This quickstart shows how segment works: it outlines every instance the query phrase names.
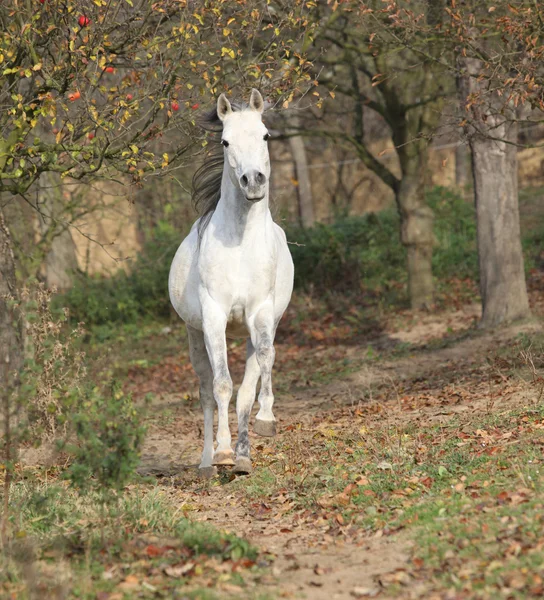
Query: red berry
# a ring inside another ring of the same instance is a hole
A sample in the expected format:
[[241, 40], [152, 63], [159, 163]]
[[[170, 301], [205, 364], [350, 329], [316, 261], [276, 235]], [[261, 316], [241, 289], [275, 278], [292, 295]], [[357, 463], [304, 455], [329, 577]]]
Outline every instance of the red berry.
[[90, 18], [84, 15], [81, 15], [78, 20], [80, 27], [85, 27], [89, 25], [90, 23]]
[[93, 132], [90, 132], [88, 135], [88, 139], [90, 140], [94, 139], [95, 135]]
[[45, 0], [39, 0], [40, 3], [43, 4], [45, 3]]
[[131, 101], [133, 99], [133, 95], [130, 93], [129, 92], [126, 96], [126, 100], [129, 101]]
[[113, 66], [109, 66], [105, 68], [105, 71], [108, 73], [114, 73], [115, 71], [114, 67]]
[[70, 101], [74, 101], [79, 99], [81, 96], [80, 92], [78, 91], [69, 94], [68, 97]]
[[195, 110], [198, 109], [199, 105], [198, 103], [194, 104], [193, 104], [191, 108], [193, 109], [191, 110]]
[[171, 103], [171, 107], [173, 111], [177, 111], [179, 110], [179, 106], [178, 102], [174, 101]]

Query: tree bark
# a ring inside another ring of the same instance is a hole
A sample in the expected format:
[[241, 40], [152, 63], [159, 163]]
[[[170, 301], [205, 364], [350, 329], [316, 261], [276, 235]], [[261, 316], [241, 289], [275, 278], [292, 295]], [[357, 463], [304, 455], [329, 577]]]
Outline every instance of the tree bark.
[[17, 299], [17, 287], [15, 271], [15, 264], [9, 231], [5, 222], [3, 213], [0, 208], [0, 375], [0, 388], [2, 392], [9, 389], [18, 378], [19, 371], [23, 363], [23, 338], [19, 320], [14, 315], [13, 311], [10, 307], [10, 298]]
[[3, 214], [0, 208], [0, 412], [0, 425], [2, 433], [2, 461], [6, 467], [3, 488], [4, 499], [0, 532], [3, 546], [6, 547], [8, 539], [8, 516], [9, 496], [11, 480], [12, 463], [16, 456], [16, 445], [12, 438], [12, 421], [15, 417], [15, 407], [13, 406], [14, 392], [18, 386], [20, 369], [22, 368], [24, 353], [21, 323], [10, 306], [11, 299], [17, 299], [15, 264], [10, 235]]
[[[295, 166], [295, 172], [297, 183], [297, 192], [299, 211], [299, 216], [301, 224], [304, 228], [308, 228], [314, 225], [315, 221], [311, 183], [307, 154], [304, 139], [300, 136], [294, 136], [289, 138], [289, 142], [292, 156]], [[294, 123], [298, 126], [298, 122]]]
[[396, 201], [401, 219], [401, 241], [407, 250], [408, 289], [412, 309], [430, 309], [433, 302], [434, 283], [432, 273], [432, 255], [434, 242], [433, 221], [433, 213], [430, 207], [426, 205], [423, 177], [424, 173], [423, 166], [425, 152], [421, 149], [412, 154], [400, 148], [399, 153], [403, 175], [396, 193]]
[[480, 289], [483, 307], [480, 327], [493, 327], [504, 323], [529, 317], [530, 313], [526, 284], [519, 221], [517, 167], [517, 124], [514, 111], [504, 98], [484, 87], [488, 84], [478, 80], [480, 65], [478, 59], [466, 59], [467, 74], [463, 81], [466, 98], [478, 99], [470, 107], [472, 119], [467, 127], [471, 147], [477, 224], [477, 236], [480, 277]]

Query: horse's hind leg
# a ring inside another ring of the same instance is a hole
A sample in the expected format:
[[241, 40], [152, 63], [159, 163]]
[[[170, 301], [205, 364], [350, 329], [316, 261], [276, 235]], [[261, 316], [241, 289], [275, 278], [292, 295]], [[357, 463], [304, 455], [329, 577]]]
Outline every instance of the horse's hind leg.
[[213, 395], [213, 374], [204, 341], [204, 336], [202, 332], [187, 325], [189, 340], [190, 358], [194, 369], [199, 378], [200, 384], [200, 401], [204, 415], [204, 448], [202, 454], [201, 462], [199, 467], [204, 475], [212, 475], [215, 469], [212, 465], [214, 449], [213, 438], [213, 429], [214, 409], [215, 403]]
[[272, 410], [274, 399], [272, 388], [272, 369], [275, 358], [274, 342], [275, 328], [273, 308], [271, 305], [266, 305], [258, 312], [251, 328], [251, 337], [256, 350], [256, 355], [261, 373], [261, 387], [259, 395], [259, 401], [260, 409], [256, 416], [254, 431], [261, 436], [274, 436], [276, 432], [276, 421]]
[[251, 473], [250, 448], [248, 429], [249, 419], [255, 399], [257, 384], [261, 373], [255, 350], [250, 338], [247, 341], [247, 357], [244, 378], [237, 395], [238, 439], [236, 446], [236, 459], [234, 471], [238, 473]]

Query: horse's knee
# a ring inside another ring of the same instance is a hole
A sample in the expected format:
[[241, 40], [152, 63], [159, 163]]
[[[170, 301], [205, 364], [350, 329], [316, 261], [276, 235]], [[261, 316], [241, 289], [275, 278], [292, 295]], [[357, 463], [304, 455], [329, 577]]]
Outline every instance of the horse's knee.
[[229, 374], [227, 373], [219, 376], [214, 379], [213, 388], [214, 395], [217, 400], [225, 401], [229, 400], [232, 394], [233, 388], [232, 380]]

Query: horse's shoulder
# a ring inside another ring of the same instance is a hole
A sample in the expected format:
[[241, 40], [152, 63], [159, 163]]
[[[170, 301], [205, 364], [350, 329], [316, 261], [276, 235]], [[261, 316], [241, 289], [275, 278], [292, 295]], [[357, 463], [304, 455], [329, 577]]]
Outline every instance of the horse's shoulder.
[[274, 229], [277, 235], [279, 236], [281, 240], [286, 242], [287, 241], [285, 232], [282, 227], [275, 222], [274, 223]]

